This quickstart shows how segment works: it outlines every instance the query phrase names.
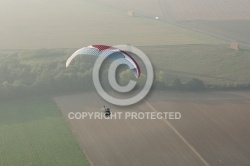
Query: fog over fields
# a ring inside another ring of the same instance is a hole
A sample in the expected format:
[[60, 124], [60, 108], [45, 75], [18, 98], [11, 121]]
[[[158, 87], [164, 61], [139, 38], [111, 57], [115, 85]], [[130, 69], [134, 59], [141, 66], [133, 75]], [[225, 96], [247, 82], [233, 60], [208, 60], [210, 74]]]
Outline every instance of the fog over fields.
[[[198, 20], [221, 20], [225, 21], [232, 20], [246, 20], [250, 19], [249, 8], [250, 2], [245, 0], [233, 1], [234, 0], [205, 1], [191, 0], [187, 1], [181, 0], [169, 0], [165, 1], [161, 0], [156, 1], [148, 0], [143, 1], [105, 0], [97, 0], [93, 1], [87, 0], [74, 0], [70, 1], [62, 0], [45, 1], [37, 0], [26, 0], [22, 1], [12, 0], [9, 1], [1, 0], [0, 11], [0, 20], [1, 24], [0, 31], [1, 35], [0, 44], [0, 49], [37, 48], [76, 48], [86, 44], [95, 43], [115, 44], [120, 43], [129, 43], [134, 45], [138, 45], [193, 44], [203, 44], [212, 43], [217, 44], [222, 42], [206, 36], [165, 23], [160, 21], [183, 21], [187, 20], [191, 21]], [[128, 9], [134, 11], [136, 17], [132, 18], [127, 16]], [[158, 21], [154, 20], [156, 16], [160, 18]], [[248, 29], [241, 28], [242, 33]]]
[[[250, 0], [58, 0], [0, 0], [0, 166], [42, 166], [47, 165], [58, 166], [167, 166], [250, 166], [250, 23]], [[170, 118], [114, 119], [69, 118], [69, 114], [83, 115], [97, 113], [104, 116], [109, 112], [111, 116], [118, 112], [139, 115], [165, 113], [181, 115], [179, 119]], [[113, 97], [112, 101], [134, 100], [140, 92], [148, 92], [144, 88], [152, 84], [147, 79], [152, 78], [153, 85], [146, 96], [136, 104], [127, 106], [112, 104], [106, 101], [108, 95], [102, 98], [98, 93], [106, 94], [96, 90], [94, 83], [98, 83], [98, 75], [104, 90]], [[150, 60], [154, 70], [146, 68], [150, 63], [134, 53], [137, 48], [144, 52]], [[99, 55], [103, 53], [112, 52], [104, 64], [95, 63]], [[137, 83], [129, 92], [121, 94], [125, 88], [120, 86], [128, 85], [131, 80]], [[127, 44], [127, 51], [106, 47], [120, 44]], [[83, 47], [88, 55], [74, 57], [76, 50]], [[110, 69], [114, 61], [123, 61], [117, 70]], [[101, 67], [96, 80], [92, 78], [96, 66]], [[109, 71], [115, 71], [111, 76]], [[114, 88], [114, 81], [118, 90]]]
[[96, 1], [123, 9], [129, 9], [140, 13], [149, 16], [153, 14], [157, 16], [163, 17], [166, 19], [173, 19], [178, 21], [183, 20], [250, 20], [250, 1], [246, 0], [211, 0], [207, 1], [203, 0], [139, 0], [135, 1], [131, 0], [96, 0]]

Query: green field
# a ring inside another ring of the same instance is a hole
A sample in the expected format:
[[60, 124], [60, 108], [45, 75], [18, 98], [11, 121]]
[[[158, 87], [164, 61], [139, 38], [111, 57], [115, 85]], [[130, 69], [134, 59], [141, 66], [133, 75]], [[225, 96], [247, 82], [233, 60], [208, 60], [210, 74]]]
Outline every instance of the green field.
[[0, 165], [3, 166], [46, 166], [50, 166], [54, 165], [67, 166], [71, 165], [78, 166], [89, 165], [88, 162], [74, 138], [70, 130], [54, 102], [48, 97], [36, 97], [38, 98], [33, 98], [3, 102], [0, 103]]
[[151, 60], [156, 70], [161, 70], [165, 72], [167, 81], [171, 82], [175, 78], [180, 78], [184, 81], [188, 80], [191, 78], [197, 78], [204, 81], [204, 83], [209, 84], [246, 84], [250, 83], [250, 77], [249, 73], [250, 69], [250, 51], [248, 50], [235, 51], [231, 49], [226, 45], [184, 45], [180, 46], [169, 46], [147, 47], [140, 48], [147, 53]]

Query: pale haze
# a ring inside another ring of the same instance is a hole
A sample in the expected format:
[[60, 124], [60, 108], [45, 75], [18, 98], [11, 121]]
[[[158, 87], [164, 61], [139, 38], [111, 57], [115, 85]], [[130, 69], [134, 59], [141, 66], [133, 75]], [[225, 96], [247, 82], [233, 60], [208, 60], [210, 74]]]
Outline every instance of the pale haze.
[[[222, 21], [235, 20], [247, 20], [250, 16], [250, 1], [244, 0], [235, 1], [231, 0], [215, 0], [209, 1], [191, 0], [187, 1], [181, 0], [174, 0], [159, 1], [147, 0], [143, 1], [107, 0], [98, 0], [94, 1], [88, 0], [74, 0], [70, 1], [62, 0], [25, 0], [21, 1], [15, 0], [0, 0], [0, 35], [1, 33], [0, 46], [1, 49], [36, 48], [75, 48], [93, 43], [112, 44], [118, 44], [122, 43], [138, 45], [176, 44], [181, 40], [166, 35], [174, 33], [169, 32], [176, 27], [166, 27], [167, 25], [153, 19], [158, 16], [160, 20], [171, 21], [175, 21], [218, 20]], [[192, 44], [206, 43], [200, 35]], [[126, 15], [129, 10], [134, 11], [137, 17], [131, 18]], [[183, 44], [187, 44], [189, 40], [184, 41], [181, 33]], [[128, 37], [133, 36], [134, 38]]]

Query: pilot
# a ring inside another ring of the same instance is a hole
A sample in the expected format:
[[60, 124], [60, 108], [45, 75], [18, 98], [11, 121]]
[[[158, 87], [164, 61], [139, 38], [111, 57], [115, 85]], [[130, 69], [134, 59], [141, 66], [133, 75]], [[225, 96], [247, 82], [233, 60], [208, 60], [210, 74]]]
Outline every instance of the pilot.
[[110, 108], [107, 108], [105, 111], [105, 115], [106, 117], [110, 117], [111, 113]]

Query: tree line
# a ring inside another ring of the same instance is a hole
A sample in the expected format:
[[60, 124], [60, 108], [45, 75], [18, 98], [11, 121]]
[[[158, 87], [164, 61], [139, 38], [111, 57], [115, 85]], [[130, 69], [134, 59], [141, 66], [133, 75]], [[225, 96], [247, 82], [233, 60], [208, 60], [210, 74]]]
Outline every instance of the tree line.
[[[25, 52], [20, 54], [20, 52], [16, 53], [7, 53], [0, 56], [0, 100], [26, 97], [40, 95], [58, 95], [67, 93], [82, 92], [90, 91], [94, 90], [92, 79], [92, 68], [96, 58], [86, 56], [78, 58], [71, 67], [66, 69], [65, 63], [68, 53], [64, 51], [57, 51], [39, 50], [28, 55]], [[182, 82], [179, 78], [174, 79], [171, 83], [166, 83], [166, 77], [164, 71], [155, 71], [155, 78], [153, 86], [154, 89], [163, 90], [187, 90], [194, 91], [213, 90], [250, 89], [250, 84], [246, 84], [242, 85], [240, 84], [228, 86], [218, 85], [205, 85], [202, 80], [194, 78], [186, 82]], [[120, 82], [122, 84], [126, 84], [130, 76], [130, 72], [122, 72]], [[147, 78], [143, 74], [141, 79], [138, 85], [143, 86], [142, 82]]]

